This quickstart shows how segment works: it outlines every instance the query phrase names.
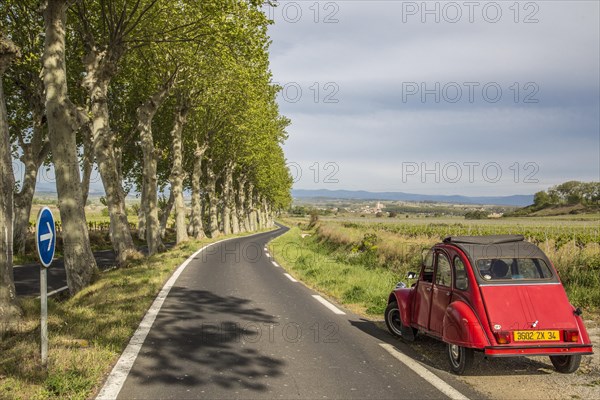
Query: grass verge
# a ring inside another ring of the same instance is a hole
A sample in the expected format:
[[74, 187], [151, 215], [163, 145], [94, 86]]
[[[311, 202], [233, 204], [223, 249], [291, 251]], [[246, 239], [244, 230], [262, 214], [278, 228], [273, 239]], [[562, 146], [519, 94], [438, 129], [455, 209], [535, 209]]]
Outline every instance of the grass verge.
[[[294, 226], [288, 233], [271, 242], [271, 250], [278, 261], [296, 277], [315, 289], [328, 295], [359, 313], [381, 317], [385, 308], [388, 296], [397, 282], [403, 280], [409, 270], [416, 272], [420, 271], [421, 251], [437, 243], [440, 239], [422, 232], [412, 235], [360, 226], [348, 226], [328, 221], [319, 223], [311, 229], [303, 230], [304, 224], [286, 220], [287, 225]], [[597, 314], [600, 309], [600, 248], [595, 242], [580, 247], [573, 241], [564, 243], [558, 249], [551, 238], [541, 246], [556, 267], [572, 304], [583, 307], [587, 313]]]
[[317, 236], [312, 231], [310, 236], [302, 237], [302, 230], [297, 227], [292, 227], [290, 231], [274, 240], [269, 245], [271, 253], [279, 263], [295, 277], [301, 280], [309, 286], [333, 298], [358, 313], [369, 315], [381, 315], [386, 307], [388, 295], [398, 280], [398, 273], [376, 267], [367, 269], [361, 262], [352, 263], [345, 261], [338, 252], [327, 247], [325, 243], [320, 242]]
[[134, 262], [126, 268], [114, 269], [101, 274], [99, 280], [72, 297], [64, 300], [49, 298], [48, 303], [49, 358], [47, 369], [41, 368], [40, 345], [40, 328], [39, 299], [23, 298], [24, 317], [18, 326], [0, 327], [0, 399], [86, 399], [98, 391], [103, 380], [118, 358], [158, 293], [175, 268], [200, 247], [217, 240], [206, 239], [201, 241], [191, 241], [175, 247], [167, 252]]

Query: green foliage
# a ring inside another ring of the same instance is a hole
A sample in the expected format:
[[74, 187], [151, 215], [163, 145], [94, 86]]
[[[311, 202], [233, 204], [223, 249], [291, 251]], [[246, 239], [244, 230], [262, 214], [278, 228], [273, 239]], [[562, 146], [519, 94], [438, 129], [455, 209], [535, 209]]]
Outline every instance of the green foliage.
[[589, 206], [596, 206], [600, 205], [600, 182], [591, 182], [569, 181], [550, 188], [546, 191], [537, 192], [534, 196], [534, 205], [523, 209], [524, 214], [540, 210], [545, 208], [559, 206], [571, 206], [579, 204]]
[[471, 211], [466, 213], [465, 215], [465, 219], [477, 220], [478, 219], [486, 219], [488, 215], [489, 214], [485, 211], [475, 210], [477, 211]]

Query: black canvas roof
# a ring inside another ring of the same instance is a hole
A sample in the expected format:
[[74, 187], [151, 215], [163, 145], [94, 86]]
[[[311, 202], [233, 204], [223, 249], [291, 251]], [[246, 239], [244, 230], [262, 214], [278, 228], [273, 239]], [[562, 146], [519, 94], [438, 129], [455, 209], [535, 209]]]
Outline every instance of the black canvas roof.
[[535, 245], [524, 240], [523, 235], [490, 235], [486, 236], [452, 236], [444, 239], [444, 243], [455, 245], [465, 252], [472, 262], [478, 259], [503, 258], [540, 258], [549, 263], [549, 261], [544, 253]]

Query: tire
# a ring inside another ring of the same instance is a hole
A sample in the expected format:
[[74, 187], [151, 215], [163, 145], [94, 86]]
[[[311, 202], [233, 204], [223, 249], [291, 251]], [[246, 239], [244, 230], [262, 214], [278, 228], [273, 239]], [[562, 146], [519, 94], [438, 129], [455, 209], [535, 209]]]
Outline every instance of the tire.
[[567, 374], [575, 372], [579, 368], [581, 360], [581, 355], [563, 355], [559, 356], [549, 356], [550, 359], [553, 365], [558, 372]]
[[403, 337], [403, 333], [404, 327], [398, 306], [397, 302], [390, 302], [386, 308], [385, 313], [385, 320], [388, 330], [393, 336], [398, 337]]
[[447, 352], [450, 368], [452, 372], [458, 375], [463, 375], [469, 371], [473, 363], [473, 356], [474, 352], [473, 349], [451, 344], [447, 344]]

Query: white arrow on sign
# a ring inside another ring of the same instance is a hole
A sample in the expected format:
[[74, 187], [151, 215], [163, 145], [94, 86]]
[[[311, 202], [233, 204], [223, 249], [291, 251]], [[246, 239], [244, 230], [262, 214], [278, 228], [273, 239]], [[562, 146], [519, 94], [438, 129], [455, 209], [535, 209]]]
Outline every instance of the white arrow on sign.
[[48, 233], [41, 235], [40, 236], [40, 241], [43, 242], [47, 240], [49, 241], [47, 251], [51, 251], [50, 250], [52, 243], [53, 235], [51, 227], [48, 221], [47, 223], [47, 227], [49, 231]]

